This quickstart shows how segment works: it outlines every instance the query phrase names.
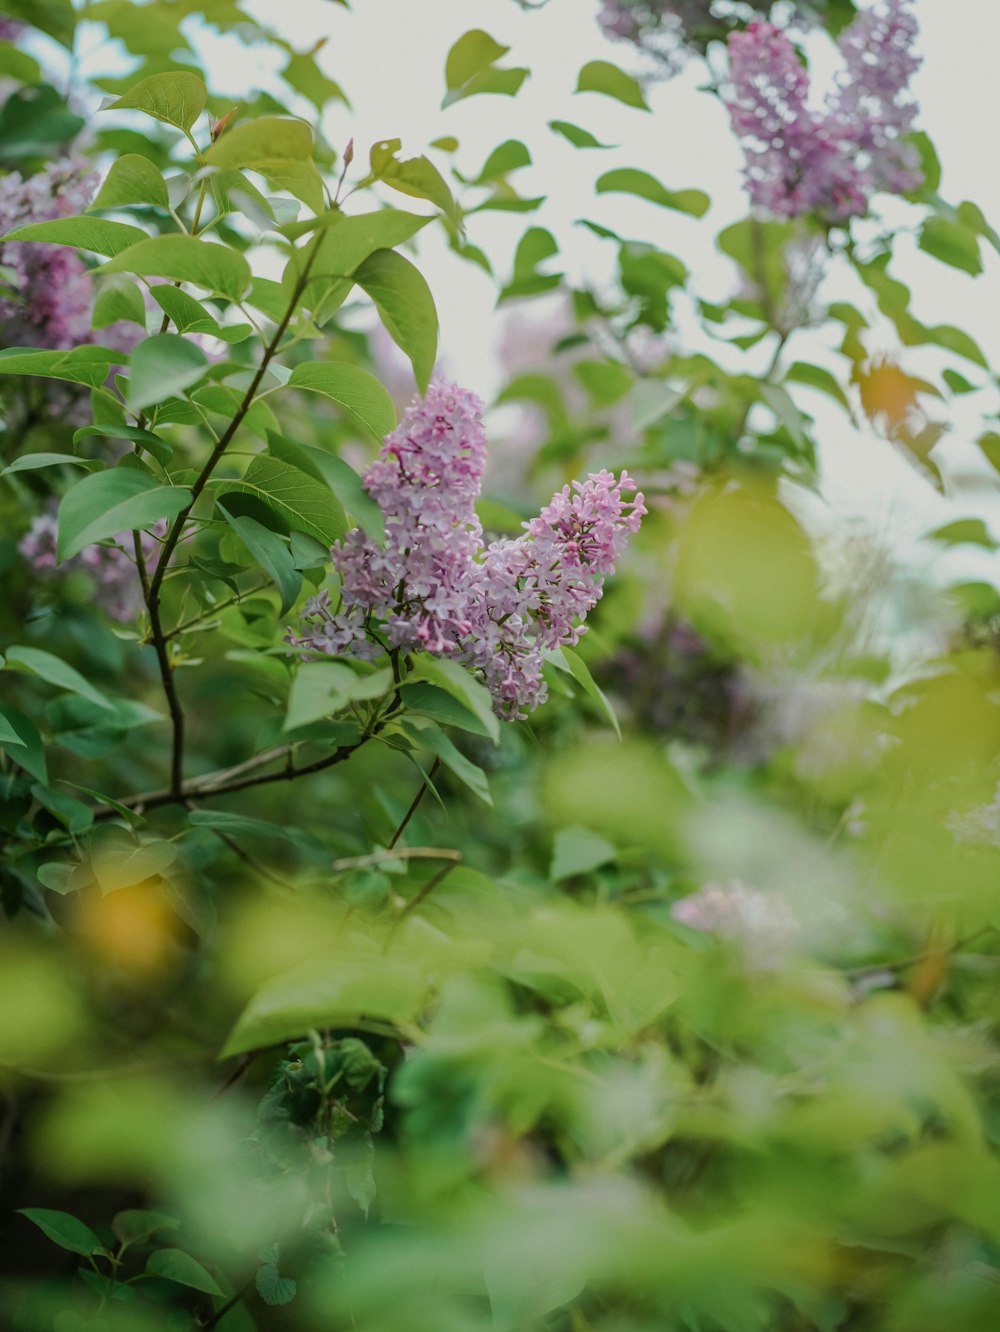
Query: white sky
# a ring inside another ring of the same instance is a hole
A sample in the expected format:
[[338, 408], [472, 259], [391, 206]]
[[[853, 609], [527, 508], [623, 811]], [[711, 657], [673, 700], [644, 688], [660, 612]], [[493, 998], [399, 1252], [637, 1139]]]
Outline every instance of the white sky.
[[[404, 152], [422, 153], [432, 140], [451, 133], [461, 140], [455, 163], [465, 175], [474, 175], [497, 142], [516, 137], [527, 143], [535, 164], [513, 178], [522, 195], [547, 194], [547, 202], [534, 214], [482, 214], [470, 220], [468, 238], [488, 252], [499, 275], [506, 277], [516, 243], [529, 225], [548, 226], [563, 250], [559, 265], [574, 279], [603, 277], [614, 260], [614, 247], [573, 223], [584, 216], [680, 255], [692, 270], [691, 288], [703, 298], [724, 297], [735, 281], [732, 266], [713, 249], [713, 235], [748, 211], [740, 183], [741, 156], [720, 102], [698, 88], [706, 69], [695, 59], [679, 77], [650, 85], [650, 115], [596, 94], [574, 95], [578, 69], [589, 59], [604, 58], [636, 71], [642, 63], [628, 45], [605, 41], [596, 23], [597, 0], [552, 0], [542, 9], [525, 13], [511, 0], [354, 0], [352, 13], [330, 0], [252, 0], [248, 9], [302, 50], [325, 37], [321, 63], [348, 93], [354, 108], [331, 107], [323, 129], [338, 150], [353, 135], [362, 164], [372, 141], [402, 137]], [[1000, 221], [1000, 177], [995, 146], [1000, 128], [995, 68], [1000, 42], [1000, 7], [995, 0], [916, 0], [924, 64], [914, 88], [921, 108], [919, 124], [933, 137], [944, 167], [941, 194], [951, 202], [972, 198], [996, 224]], [[964, 513], [1000, 513], [990, 493], [966, 488], [954, 510], [873, 434], [855, 432], [840, 411], [819, 394], [798, 395], [816, 417], [826, 492], [839, 512], [863, 514], [881, 536], [912, 558], [919, 533]], [[495, 310], [495, 286], [483, 272], [449, 254], [438, 233], [421, 236], [421, 264], [434, 292], [441, 320], [441, 357], [449, 372], [488, 399], [499, 385], [495, 352], [504, 320]], [[976, 280], [932, 260], [904, 238], [891, 271], [914, 289], [914, 312], [924, 323], [958, 323], [980, 341], [989, 361], [1000, 365], [1000, 256], [984, 248], [985, 274]], [[446, 52], [462, 31], [479, 26], [512, 48], [504, 63], [527, 65], [533, 72], [515, 99], [482, 95], [441, 110]], [[626, 196], [593, 195], [597, 174], [616, 166], [643, 167], [672, 189], [696, 186], [710, 193], [714, 205], [701, 223]], [[236, 40], [208, 38], [199, 43], [212, 71], [214, 90], [239, 98], [250, 86], [267, 85], [270, 67]], [[994, 387], [953, 408], [945, 470], [951, 482], [978, 465], [973, 441], [983, 412], [998, 410]], [[573, 121], [618, 148], [605, 152], [576, 150], [545, 126], [553, 118]], [[924, 546], [943, 576], [957, 567], [988, 569], [992, 559], [970, 549], [940, 554]], [[790, 357], [823, 360], [841, 377], [847, 363], [822, 348], [833, 343], [804, 336]], [[936, 353], [907, 351], [904, 368], [930, 378], [943, 362]], [[680, 310], [686, 348], [703, 348], [723, 361], [726, 349], [706, 340]], [[809, 49], [817, 79], [835, 66], [835, 54], [822, 36]], [[893, 221], [915, 230], [921, 213], [890, 201]], [[830, 298], [870, 305], [861, 288], [825, 291]], [[975, 383], [988, 382], [980, 370], [956, 360], [949, 362]]]

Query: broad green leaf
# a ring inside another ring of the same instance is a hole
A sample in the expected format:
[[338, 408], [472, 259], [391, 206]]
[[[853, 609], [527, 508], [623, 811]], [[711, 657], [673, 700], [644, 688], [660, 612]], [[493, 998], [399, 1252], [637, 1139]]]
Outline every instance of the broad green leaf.
[[89, 475], [78, 482], [65, 494], [59, 508], [58, 557], [60, 561], [68, 560], [93, 543], [130, 531], [146, 528], [159, 520], [174, 517], [191, 502], [191, 492], [185, 488], [161, 485], [145, 472], [120, 466]]
[[920, 158], [920, 172], [923, 179], [920, 188], [915, 192], [918, 196], [927, 193], [936, 193], [939, 188], [941, 180], [941, 165], [935, 147], [927, 134], [921, 131], [915, 131], [908, 136], [909, 140], [916, 148]]
[[996, 471], [1000, 472], [1000, 433], [989, 431], [981, 435], [976, 441], [977, 445], [987, 460]]
[[607, 172], [598, 179], [595, 188], [597, 193], [624, 193], [643, 198], [664, 207], [700, 218], [706, 213], [710, 205], [709, 196], [702, 191], [694, 189], [670, 191], [648, 172], [632, 168], [622, 168]]
[[307, 162], [311, 160], [314, 148], [313, 131], [305, 121], [289, 117], [265, 116], [244, 123], [226, 131], [203, 154], [205, 162], [222, 170], [246, 168], [262, 171], [264, 167], [289, 162]]
[[154, 404], [181, 393], [201, 379], [208, 365], [208, 359], [200, 347], [177, 334], [165, 333], [145, 339], [134, 350], [131, 357], [126, 401], [130, 411], [136, 413]]
[[318, 462], [322, 475], [345, 509], [355, 520], [358, 526], [380, 546], [385, 542], [384, 521], [381, 509], [364, 488], [361, 478], [344, 459], [320, 450], [314, 452], [323, 454]]
[[472, 183], [478, 186], [505, 179], [508, 175], [531, 165], [532, 161], [529, 151], [520, 140], [511, 139], [503, 142], [491, 152], [478, 175]]
[[[426, 716], [442, 725], [451, 726], [487, 738], [491, 735], [486, 724], [451, 694], [436, 686], [425, 682], [405, 683], [399, 692], [408, 713]], [[492, 716], [493, 723], [496, 718]]]
[[80, 215], [16, 227], [3, 237], [4, 242], [35, 242], [72, 247], [111, 257], [139, 242], [148, 239], [148, 234], [138, 227], [86, 215]]
[[417, 969], [398, 956], [359, 955], [312, 959], [265, 982], [242, 1012], [220, 1055], [224, 1058], [263, 1046], [275, 1045], [302, 1036], [310, 1030], [351, 1026], [364, 1017], [381, 1021], [410, 1023], [420, 1014], [426, 1001], [428, 985]]
[[553, 854], [549, 877], [553, 883], [576, 875], [587, 874], [614, 859], [617, 853], [615, 847], [603, 837], [585, 827], [569, 827], [557, 832], [553, 840]]
[[103, 893], [108, 894], [136, 885], [161, 874], [173, 864], [177, 857], [177, 849], [174, 843], [162, 840], [137, 845], [129, 834], [120, 828], [104, 826], [95, 835], [91, 851], [91, 866], [95, 877]]
[[600, 59], [586, 63], [580, 70], [576, 92], [596, 92], [613, 98], [629, 106], [648, 111], [649, 107], [639, 83], [612, 63]]
[[128, 360], [127, 353], [90, 345], [78, 347], [68, 351], [49, 351], [30, 348], [7, 348], [0, 352], [0, 375], [37, 376], [84, 384], [94, 388], [100, 387], [107, 378], [112, 366], [119, 365]]
[[3, 9], [4, 13], [46, 33], [69, 50], [73, 49], [77, 17], [71, 0], [4, 0]]
[[306, 98], [321, 112], [331, 100], [339, 101], [350, 107], [350, 102], [343, 89], [320, 68], [315, 57], [327, 41], [323, 37], [308, 52], [292, 54], [282, 73], [282, 77], [289, 86]]
[[25, 742], [18, 733], [12, 723], [0, 712], [0, 745], [9, 746], [15, 746], [21, 748], [26, 748]]
[[156, 1249], [149, 1257], [145, 1269], [147, 1274], [168, 1279], [185, 1286], [212, 1296], [222, 1296], [224, 1292], [208, 1271], [191, 1256], [179, 1249], [173, 1248]]
[[171, 285], [159, 284], [151, 288], [150, 294], [164, 312], [171, 320], [180, 334], [190, 331], [201, 332], [210, 332], [218, 326], [217, 322], [199, 301], [181, 289]]
[[169, 205], [167, 186], [161, 173], [148, 158], [137, 153], [126, 153], [114, 162], [94, 201], [89, 207], [88, 212], [124, 207], [135, 204], [147, 204], [166, 209]]
[[539, 264], [559, 253], [555, 239], [547, 229], [540, 227], [531, 227], [525, 233], [518, 245], [515, 254], [512, 277], [501, 293], [500, 300], [536, 294], [557, 286], [561, 280], [562, 274], [545, 274], [538, 271]]
[[295, 1279], [282, 1276], [275, 1262], [266, 1262], [257, 1271], [255, 1281], [257, 1290], [263, 1302], [270, 1307], [282, 1306], [291, 1302], [296, 1296], [298, 1287]]
[[786, 370], [785, 382], [803, 384], [823, 392], [836, 400], [850, 411], [850, 404], [844, 389], [834, 375], [823, 367], [808, 362], [796, 361]]
[[[327, 213], [314, 221], [310, 220], [285, 229], [293, 239], [319, 226], [325, 233], [310, 271], [310, 279], [312, 283], [333, 278], [349, 278], [363, 261], [379, 249], [392, 249], [409, 239], [433, 219], [431, 215], [423, 216], [395, 209], [385, 209], [378, 212], [348, 216], [338, 212]], [[297, 274], [301, 269], [304, 251], [298, 250], [289, 263]], [[287, 302], [287, 296], [283, 296], [281, 314]]]
[[383, 325], [397, 344], [410, 359], [420, 393], [426, 392], [437, 356], [438, 322], [433, 296], [422, 274], [404, 257], [392, 250], [385, 249], [374, 252], [353, 272], [354, 280], [374, 301]]
[[309, 840], [308, 835], [296, 828], [258, 818], [229, 811], [209, 810], [192, 810], [188, 815], [189, 824], [197, 828], [206, 828], [236, 837], [253, 837], [271, 840], [284, 840], [297, 845]]
[[562, 120], [551, 120], [548, 127], [568, 140], [573, 146], [578, 148], [609, 149], [614, 145], [601, 143], [593, 134], [583, 128]]
[[231, 301], [238, 301], [251, 283], [250, 267], [243, 256], [231, 248], [185, 235], [176, 234], [149, 238], [123, 251], [100, 268], [99, 272], [126, 272], [148, 277], [155, 276], [193, 284], [228, 297]]
[[114, 711], [114, 705], [77, 670], [50, 652], [31, 646], [15, 645], [4, 650], [8, 666], [18, 667], [32, 674], [57, 688], [77, 695], [88, 700], [100, 708]]
[[392, 670], [385, 668], [368, 675], [359, 674], [342, 662], [305, 662], [299, 667], [292, 685], [283, 730], [289, 731], [332, 716], [346, 708], [351, 701], [381, 698], [393, 688]]
[[530, 72], [524, 67], [496, 68], [496, 61], [510, 49], [497, 42], [483, 30], [476, 29], [466, 33], [453, 44], [446, 59], [445, 76], [447, 91], [441, 107], [446, 107], [466, 97], [481, 94], [515, 95]]
[[963, 357], [984, 368], [989, 368], [987, 360], [979, 345], [973, 337], [964, 330], [954, 326], [942, 324], [923, 328], [923, 336], [925, 340]]
[[621, 739], [621, 729], [615, 712], [606, 696], [596, 683], [587, 665], [577, 653], [568, 647], [564, 647], [546, 651], [546, 660], [559, 669], [569, 673], [583, 688], [588, 697], [593, 701], [610, 722], [617, 736]]
[[34, 723], [24, 714], [9, 704], [0, 704], [0, 714], [6, 726], [18, 736], [18, 742], [0, 740], [12, 760], [21, 768], [44, 785], [48, 785], [48, 776], [46, 758], [46, 747]]
[[967, 518], [947, 524], [927, 534], [929, 539], [948, 545], [961, 544], [973, 544], [989, 550], [1000, 550], [1000, 544], [992, 536], [983, 520], [978, 518]]
[[365, 370], [346, 362], [302, 362], [294, 368], [287, 387], [318, 393], [338, 403], [379, 442], [396, 427], [396, 415], [392, 399], [379, 381]]
[[412, 654], [413, 668], [405, 679], [408, 685], [422, 680], [434, 685], [453, 697], [473, 714], [479, 721], [485, 732], [495, 743], [499, 743], [500, 733], [499, 719], [493, 709], [492, 696], [485, 686], [463, 667], [446, 657], [427, 654]]
[[417, 719], [402, 722], [402, 728], [415, 745], [429, 749], [469, 790], [487, 805], [493, 804], [486, 776], [483, 770], [461, 753], [450, 739], [433, 723], [417, 726]]
[[[144, 428], [113, 423], [83, 427], [74, 432], [73, 441], [74, 447], [80, 439], [93, 436], [106, 438], [125, 439], [137, 444], [164, 466], [169, 462], [173, 454], [173, 446], [156, 434]], [[99, 464], [87, 464], [91, 466], [99, 466]]]
[[925, 221], [920, 232], [919, 245], [922, 250], [942, 262], [974, 276], [983, 272], [977, 235], [971, 228], [939, 216], [932, 216]]
[[98, 1237], [86, 1224], [70, 1214], [62, 1211], [39, 1208], [23, 1208], [17, 1210], [40, 1229], [50, 1239], [60, 1247], [73, 1253], [86, 1257], [100, 1252], [103, 1247]]
[[459, 214], [452, 193], [438, 170], [428, 158], [422, 155], [400, 160], [395, 155], [402, 145], [399, 139], [380, 141], [373, 146], [370, 154], [372, 174], [394, 189], [410, 197], [423, 198], [432, 202], [448, 216], [456, 220]]
[[214, 481], [218, 498], [230, 494], [249, 494], [260, 500], [279, 520], [285, 529], [303, 531], [329, 548], [346, 530], [346, 520], [339, 502], [329, 489], [299, 469], [267, 454], [254, 457], [242, 478]]
[[94, 329], [102, 329], [119, 322], [132, 322], [146, 332], [146, 307], [142, 293], [135, 283], [125, 278], [114, 278], [101, 284], [95, 298], [91, 322]]
[[251, 517], [232, 515], [220, 501], [217, 506], [232, 529], [255, 562], [266, 572], [278, 589], [281, 601], [280, 614], [285, 614], [296, 601], [302, 586], [302, 574], [295, 569], [289, 547], [283, 539]]
[[204, 82], [194, 73], [183, 71], [170, 71], [143, 79], [110, 106], [109, 110], [137, 110], [184, 131], [189, 131], [204, 110], [207, 102], [207, 92]]
[[177, 1218], [160, 1212], [143, 1209], [127, 1209], [116, 1214], [111, 1223], [112, 1231], [120, 1242], [128, 1245], [146, 1243], [155, 1235], [167, 1230], [178, 1230], [181, 1224]]
[[37, 470], [56, 465], [75, 465], [91, 470], [102, 465], [95, 461], [64, 454], [48, 452], [41, 452], [24, 455], [0, 471], [0, 476], [31, 470]]

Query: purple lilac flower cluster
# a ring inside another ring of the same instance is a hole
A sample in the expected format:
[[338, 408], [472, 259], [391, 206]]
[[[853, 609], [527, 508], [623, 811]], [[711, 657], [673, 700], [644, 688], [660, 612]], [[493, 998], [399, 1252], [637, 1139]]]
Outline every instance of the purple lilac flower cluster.
[[606, 470], [563, 488], [517, 538], [486, 543], [475, 510], [487, 458], [480, 399], [455, 385], [435, 379], [424, 398], [413, 401], [398, 429], [386, 437], [378, 460], [365, 471], [364, 486], [383, 510], [386, 540], [382, 549], [358, 528], [333, 548], [333, 563], [342, 580], [341, 605], [335, 609], [327, 592], [311, 600], [303, 611], [304, 635], [288, 634], [288, 643], [311, 652], [374, 657], [385, 647], [450, 655], [481, 673], [501, 717], [520, 718], [544, 701], [547, 689], [542, 673], [545, 650], [576, 643], [585, 628], [581, 622], [602, 596], [603, 582], [646, 512], [641, 494], [625, 499], [636, 487], [624, 471], [618, 480]]
[[[8, 282], [12, 290], [0, 292], [0, 320], [4, 342], [64, 350], [89, 340], [92, 302], [91, 280], [79, 255], [68, 247], [15, 242], [0, 245], [0, 263], [14, 275]], [[26, 179], [14, 171], [0, 178], [0, 235], [23, 224], [41, 222], [82, 213], [93, 198], [97, 177], [84, 158], [73, 156], [50, 163], [44, 170]]]
[[865, 212], [870, 195], [880, 190], [902, 193], [920, 186], [916, 149], [905, 141], [917, 112], [908, 85], [920, 62], [912, 51], [918, 29], [907, 0], [881, 0], [877, 7], [860, 14], [839, 39], [845, 68], [823, 110], [815, 111], [808, 106], [809, 79], [788, 36], [772, 25], [762, 21], [729, 36], [732, 93], [728, 106], [734, 130], [743, 142], [747, 184], [753, 203], [771, 214], [789, 218], [813, 212], [828, 223], [840, 223]]
[[[124, 533], [115, 538], [116, 545], [94, 545], [87, 547], [78, 555], [60, 564], [57, 559], [57, 521], [53, 512], [38, 515], [18, 545], [19, 552], [41, 577], [53, 577], [57, 572], [65, 575], [82, 569], [89, 574], [95, 586], [95, 603], [111, 618], [122, 623], [134, 620], [142, 604], [141, 591], [134, 562], [129, 553], [132, 547], [132, 534]], [[165, 535], [166, 524], [161, 521], [148, 531], [141, 534], [141, 542], [148, 568], [154, 567], [160, 550], [160, 539]]]
[[[724, 7], [717, 7], [712, 0], [601, 0], [598, 22], [605, 35], [613, 40], [628, 41], [659, 57], [672, 66], [676, 63], [683, 46], [703, 51], [711, 39], [724, 37], [733, 20]], [[755, 11], [764, 15], [771, 10], [774, 0], [744, 0]]]

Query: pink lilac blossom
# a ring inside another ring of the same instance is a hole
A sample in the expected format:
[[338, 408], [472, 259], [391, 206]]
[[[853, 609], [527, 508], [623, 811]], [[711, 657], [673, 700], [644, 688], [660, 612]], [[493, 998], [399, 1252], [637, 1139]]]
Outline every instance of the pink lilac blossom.
[[[78, 555], [60, 564], [57, 560], [57, 520], [53, 512], [38, 515], [18, 545], [19, 552], [33, 567], [37, 574], [47, 578], [82, 570], [89, 574], [95, 586], [95, 603], [112, 619], [122, 622], [133, 621], [142, 605], [141, 587], [131, 553], [133, 544], [131, 533], [124, 533], [114, 538], [115, 545], [94, 545], [87, 547]], [[154, 567], [159, 554], [160, 542], [166, 531], [166, 523], [161, 521], [148, 531], [142, 532], [140, 537], [148, 568]]]
[[797, 922], [783, 899], [775, 893], [765, 893], [738, 880], [732, 880], [725, 883], [707, 883], [697, 892], [674, 903], [670, 911], [674, 919], [692, 929], [711, 934], [734, 944], [742, 953], [745, 961], [755, 970], [771, 970], [780, 964], [798, 933]]
[[26, 25], [16, 20], [8, 18], [0, 18], [0, 41], [15, 42], [20, 36], [24, 30]]
[[809, 79], [788, 36], [768, 22], [758, 22], [729, 36], [731, 95], [728, 104], [733, 129], [743, 141], [747, 184], [753, 203], [773, 215], [789, 218], [813, 212], [829, 223], [842, 223], [865, 212], [869, 197], [878, 190], [907, 191], [920, 183], [915, 150], [903, 138], [911, 129], [916, 110], [907, 86], [919, 63], [912, 50], [917, 28], [907, 0], [884, 0], [877, 8], [860, 14], [839, 39], [846, 69], [822, 111], [809, 107]]
[[289, 631], [287, 642], [310, 652], [375, 657], [385, 647], [450, 655], [481, 673], [501, 716], [517, 718], [544, 701], [546, 688], [542, 673], [545, 649], [574, 644], [585, 630], [580, 622], [601, 598], [604, 580], [646, 511], [641, 494], [625, 499], [636, 488], [625, 472], [617, 481], [607, 470], [563, 488], [517, 540], [497, 540], [486, 547], [475, 509], [487, 458], [480, 399], [455, 385], [435, 379], [425, 398], [415, 400], [363, 478], [366, 490], [379, 504], [386, 526], [382, 549], [357, 528], [333, 548], [333, 563], [342, 580], [341, 605], [335, 609], [327, 592], [311, 600], [302, 611], [306, 632], [300, 637]]
[[[12, 272], [11, 291], [0, 294], [0, 320], [4, 342], [64, 350], [89, 340], [92, 299], [91, 280], [78, 253], [67, 247], [14, 242], [0, 245], [0, 263]], [[27, 180], [15, 171], [0, 178], [0, 234], [27, 223], [48, 221], [82, 213], [93, 198], [97, 177], [85, 159], [75, 156], [58, 160]]]

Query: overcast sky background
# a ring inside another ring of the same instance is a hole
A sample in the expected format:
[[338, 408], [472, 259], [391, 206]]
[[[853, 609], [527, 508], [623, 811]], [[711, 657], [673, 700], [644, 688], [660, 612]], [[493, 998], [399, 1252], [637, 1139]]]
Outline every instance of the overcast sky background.
[[[523, 11], [511, 0], [353, 0], [352, 12], [329, 0], [252, 0], [247, 9], [302, 50], [326, 38], [320, 62], [350, 96], [352, 109], [332, 105], [323, 126], [338, 151], [353, 135], [361, 165], [372, 141], [400, 136], [404, 152], [421, 153], [435, 138], [453, 134], [461, 140], [454, 164], [471, 176], [503, 138], [521, 138], [535, 163], [514, 178], [520, 194], [548, 196], [536, 214], [483, 214], [469, 220], [469, 239], [487, 251], [499, 275], [507, 275], [516, 243], [528, 225], [548, 226], [561, 244], [560, 266], [573, 281], [601, 281], [614, 263], [614, 247], [574, 223], [583, 216], [678, 254], [692, 270], [691, 289], [708, 300], [733, 290], [735, 270], [712, 245], [718, 231], [748, 212], [740, 181], [741, 155], [719, 100], [699, 88], [707, 71], [694, 59], [677, 77], [649, 85], [650, 115], [596, 94], [574, 94], [578, 70], [588, 60], [602, 57], [638, 73], [643, 61], [629, 45], [605, 41], [596, 23], [597, 0], [552, 0], [540, 10]], [[996, 390], [989, 387], [956, 406], [939, 404], [952, 425], [943, 471], [962, 495], [957, 509], [942, 499], [870, 431], [854, 431], [842, 413], [819, 394], [799, 395], [817, 421], [825, 492], [838, 514], [859, 514], [892, 547], [948, 576], [958, 567], [996, 571], [993, 557], [967, 549], [947, 553], [914, 544], [922, 531], [964, 513], [1000, 514], [991, 484], [973, 443], [982, 411], [997, 411]], [[931, 135], [943, 163], [942, 196], [952, 202], [973, 198], [996, 225], [1000, 222], [996, 54], [1000, 47], [1000, 7], [995, 0], [915, 0], [923, 65], [915, 84], [922, 127]], [[446, 371], [488, 399], [500, 384], [496, 353], [506, 315], [495, 310], [495, 285], [483, 272], [451, 255], [435, 229], [421, 235], [421, 265], [435, 294], [441, 320], [441, 362]], [[984, 248], [985, 274], [975, 279], [930, 259], [904, 237], [891, 271], [914, 288], [914, 312], [924, 323], [957, 323], [977, 338], [991, 362], [1000, 364], [1000, 256]], [[441, 110], [446, 52], [463, 31], [479, 26], [512, 49], [503, 62], [528, 66], [533, 71], [516, 98], [479, 96]], [[714, 201], [707, 216], [698, 222], [627, 196], [594, 196], [592, 183], [603, 170], [630, 165], [650, 171], [669, 188], [702, 187]], [[197, 41], [212, 73], [213, 90], [239, 98], [255, 85], [267, 87], [281, 61], [205, 31]], [[793, 341], [789, 359], [820, 359], [842, 378], [847, 371], [830, 332]], [[605, 152], [577, 150], [545, 126], [556, 118], [575, 122], [616, 148]], [[810, 64], [820, 94], [837, 65], [837, 52], [821, 34], [809, 43]], [[726, 364], [725, 347], [707, 340], [678, 303], [685, 350], [705, 349]], [[903, 356], [906, 370], [931, 377], [943, 362], [937, 353], [910, 349]], [[920, 211], [889, 200], [884, 215], [915, 231]], [[863, 289], [826, 286], [824, 296], [870, 306]], [[988, 377], [967, 363], [950, 361], [975, 384]], [[895, 350], [887, 329], [883, 348]]]

